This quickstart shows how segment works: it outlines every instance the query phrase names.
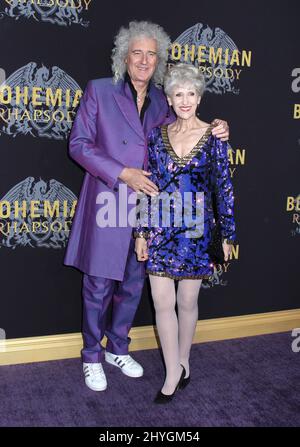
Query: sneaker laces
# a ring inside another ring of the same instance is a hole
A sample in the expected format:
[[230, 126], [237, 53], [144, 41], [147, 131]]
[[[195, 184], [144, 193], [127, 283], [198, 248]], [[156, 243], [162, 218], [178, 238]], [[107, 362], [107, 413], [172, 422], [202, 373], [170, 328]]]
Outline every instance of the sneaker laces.
[[101, 379], [105, 378], [105, 375], [101, 364], [95, 363], [94, 363], [89, 366], [89, 368], [90, 370], [93, 375], [93, 376], [103, 378]]
[[123, 357], [122, 360], [126, 365], [130, 367], [131, 366], [135, 366], [137, 362], [129, 355], [127, 355]]

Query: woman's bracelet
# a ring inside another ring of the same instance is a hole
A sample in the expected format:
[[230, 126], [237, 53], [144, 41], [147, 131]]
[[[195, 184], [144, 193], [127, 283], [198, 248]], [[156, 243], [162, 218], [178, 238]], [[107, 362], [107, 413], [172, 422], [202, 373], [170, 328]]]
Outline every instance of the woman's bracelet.
[[148, 239], [149, 236], [149, 232], [147, 231], [141, 231], [135, 230], [133, 234], [134, 238], [139, 238]]

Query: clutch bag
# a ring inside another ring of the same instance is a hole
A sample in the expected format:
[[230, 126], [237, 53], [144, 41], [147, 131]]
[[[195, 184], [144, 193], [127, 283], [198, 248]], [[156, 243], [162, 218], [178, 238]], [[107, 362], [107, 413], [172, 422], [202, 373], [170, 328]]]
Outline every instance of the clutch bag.
[[209, 243], [207, 251], [211, 259], [214, 264], [223, 264], [225, 261], [224, 257], [224, 253], [222, 243], [222, 238], [220, 226], [218, 222], [218, 220], [212, 230], [211, 239], [210, 243]]

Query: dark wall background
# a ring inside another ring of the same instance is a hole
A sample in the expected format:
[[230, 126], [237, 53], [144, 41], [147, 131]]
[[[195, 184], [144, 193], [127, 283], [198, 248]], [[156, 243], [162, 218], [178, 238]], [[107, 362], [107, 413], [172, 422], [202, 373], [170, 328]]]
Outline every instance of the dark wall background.
[[[17, 20], [4, 14], [0, 15], [1, 67], [5, 69], [8, 78], [21, 67], [34, 60], [38, 67], [60, 67], [84, 89], [88, 80], [110, 75], [110, 56], [114, 37], [120, 26], [134, 19], [154, 21], [162, 25], [169, 33], [173, 41], [184, 31], [197, 23], [208, 24], [211, 28], [220, 27], [227, 33], [239, 48], [253, 51], [251, 67], [243, 69], [240, 80], [237, 85], [241, 92], [237, 95], [227, 93], [220, 95], [209, 93], [205, 95], [201, 106], [202, 118], [207, 121], [219, 116], [230, 123], [232, 148], [246, 151], [245, 165], [237, 164], [233, 179], [236, 199], [235, 206], [239, 245], [238, 256], [230, 260], [228, 272], [221, 272], [215, 282], [203, 284], [199, 299], [199, 318], [204, 319], [298, 308], [300, 303], [298, 280], [299, 276], [299, 225], [292, 222], [292, 213], [286, 210], [287, 197], [299, 195], [299, 159], [300, 143], [299, 120], [293, 118], [293, 105], [300, 102], [300, 94], [292, 91], [292, 70], [300, 64], [299, 19], [300, 7], [299, 2], [274, 0], [268, 4], [257, 0], [248, 3], [192, 0], [181, 4], [168, 0], [161, 2], [102, 2], [94, 0], [80, 16], [91, 23], [86, 27], [76, 24], [64, 26], [39, 20], [21, 17]], [[42, 248], [18, 245], [13, 248], [0, 247], [1, 283], [0, 324], [9, 338], [76, 332], [81, 330], [81, 273], [74, 269], [63, 266], [64, 249]], [[83, 176], [81, 170], [67, 155], [67, 139], [60, 140], [19, 133], [15, 137], [2, 132], [0, 136], [1, 157], [0, 174], [0, 200], [15, 185], [30, 176], [47, 181], [54, 179], [62, 183], [78, 196]], [[153, 324], [153, 315], [148, 286], [146, 282], [143, 298], [136, 316], [135, 326]], [[9, 5], [3, 0], [0, 3], [0, 13]], [[4, 126], [0, 117], [0, 129]]]

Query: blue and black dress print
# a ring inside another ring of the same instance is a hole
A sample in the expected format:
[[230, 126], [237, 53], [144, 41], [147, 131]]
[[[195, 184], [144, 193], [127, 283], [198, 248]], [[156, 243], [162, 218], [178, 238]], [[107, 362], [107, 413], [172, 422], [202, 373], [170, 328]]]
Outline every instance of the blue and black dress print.
[[[234, 200], [233, 189], [229, 171], [228, 150], [228, 143], [222, 141], [211, 134], [212, 126], [209, 126], [203, 136], [189, 153], [183, 157], [177, 156], [170, 143], [168, 136], [167, 126], [161, 126], [153, 129], [149, 136], [148, 142], [149, 170], [151, 174], [150, 178], [158, 187], [160, 193], [176, 194], [180, 193], [183, 198], [186, 192], [190, 192], [192, 212], [192, 217], [196, 216], [197, 211], [196, 207], [198, 202], [202, 200], [202, 226], [201, 237], [194, 231], [195, 237], [186, 236], [192, 231], [191, 223], [182, 219], [181, 226], [173, 226], [175, 217], [176, 201], [170, 201], [171, 218], [170, 225], [153, 226], [153, 221], [149, 220], [138, 226], [137, 233], [147, 233], [148, 252], [149, 256], [145, 270], [150, 274], [169, 277], [175, 279], [191, 279], [210, 278], [214, 272], [214, 266], [207, 252], [207, 248], [211, 237], [211, 232], [215, 223], [216, 212], [220, 223], [222, 237], [227, 239], [231, 243], [236, 243], [234, 212]], [[152, 199], [148, 198], [149, 216], [153, 217], [153, 213], [150, 209], [150, 203]], [[162, 207], [159, 207], [160, 221], [162, 223]], [[182, 199], [182, 207], [189, 202]]]

